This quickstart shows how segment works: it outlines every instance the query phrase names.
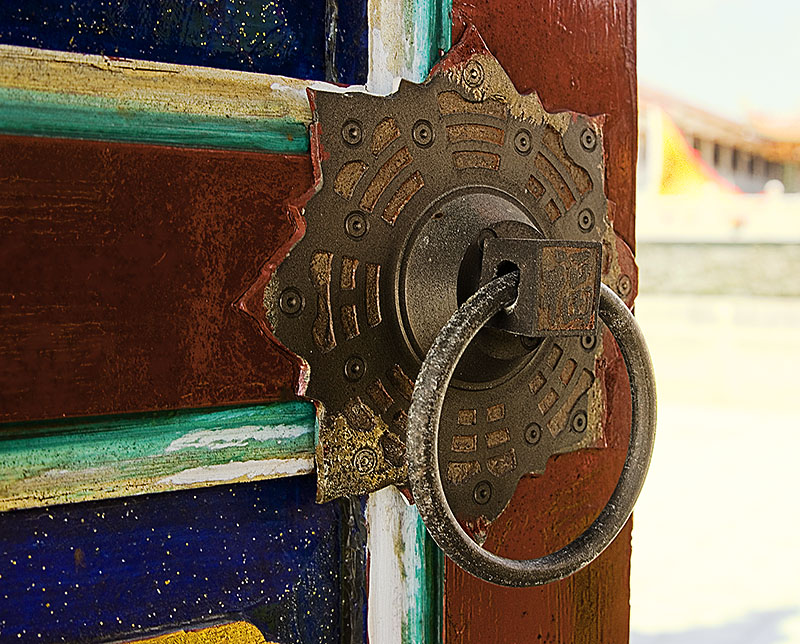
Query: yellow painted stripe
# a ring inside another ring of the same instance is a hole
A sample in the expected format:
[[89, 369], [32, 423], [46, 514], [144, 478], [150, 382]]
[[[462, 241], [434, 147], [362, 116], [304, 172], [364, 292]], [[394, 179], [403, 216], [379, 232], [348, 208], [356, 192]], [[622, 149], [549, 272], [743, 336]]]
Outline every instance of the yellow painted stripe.
[[114, 59], [104, 56], [80, 54], [6, 45], [0, 45], [0, 87], [73, 97], [75, 104], [85, 104], [93, 98], [114, 102], [120, 107], [166, 112], [228, 117], [280, 119], [308, 123], [311, 117], [306, 90], [313, 82], [285, 77], [219, 69], [126, 59]]
[[126, 644], [176, 644], [278, 644], [273, 642], [267, 642], [262, 634], [254, 625], [241, 621], [226, 624], [222, 624], [194, 630], [181, 630], [158, 636], [134, 640], [125, 640]]

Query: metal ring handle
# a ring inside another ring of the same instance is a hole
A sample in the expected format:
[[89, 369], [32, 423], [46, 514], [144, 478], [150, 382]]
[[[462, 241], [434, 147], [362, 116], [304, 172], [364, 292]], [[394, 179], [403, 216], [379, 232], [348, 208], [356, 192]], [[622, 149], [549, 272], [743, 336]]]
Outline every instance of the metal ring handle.
[[545, 584], [568, 576], [590, 563], [613, 541], [630, 516], [644, 482], [649, 464], [655, 435], [656, 417], [655, 380], [649, 353], [639, 326], [623, 301], [606, 285], [601, 285], [600, 316], [615, 338], [624, 359], [631, 387], [632, 413], [630, 440], [626, 458], [619, 481], [608, 502], [593, 523], [577, 538], [556, 552], [536, 559], [518, 560], [502, 557], [485, 550], [472, 540], [457, 521], [445, 497], [438, 464], [438, 444], [439, 422], [446, 391], [459, 359], [474, 336], [494, 315], [516, 299], [519, 272], [512, 272], [489, 282], [459, 308], [439, 333], [424, 360], [413, 392], [408, 421], [407, 450], [411, 490], [423, 520], [431, 536], [448, 557], [470, 574], [495, 584], [507, 586], [529, 586]]

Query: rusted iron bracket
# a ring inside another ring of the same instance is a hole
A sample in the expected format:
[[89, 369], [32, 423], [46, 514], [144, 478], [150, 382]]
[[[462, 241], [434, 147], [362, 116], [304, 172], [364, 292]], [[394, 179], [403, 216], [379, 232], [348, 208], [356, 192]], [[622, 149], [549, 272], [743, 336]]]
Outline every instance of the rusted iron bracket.
[[[513, 240], [538, 240], [533, 256], [522, 241], [516, 264], [540, 271], [548, 290], [563, 269], [571, 286], [563, 304], [546, 294], [529, 303], [537, 310], [533, 327], [512, 316], [498, 328], [482, 329], [460, 362], [445, 401], [441, 421], [442, 451], [439, 458], [447, 493], [457, 517], [478, 530], [500, 514], [524, 473], [542, 472], [549, 456], [602, 444], [603, 399], [596, 366], [602, 343], [590, 332], [596, 321], [601, 242], [604, 272], [616, 268], [615, 245], [607, 218], [601, 120], [572, 112], [547, 113], [536, 94], [520, 95], [474, 29], [468, 29], [462, 41], [450, 50], [423, 84], [401, 82], [397, 93], [383, 98], [360, 92], [309, 92], [312, 107], [311, 150], [318, 182], [313, 192], [289, 208], [304, 236], [244, 299], [263, 302], [263, 314], [276, 339], [305, 360], [311, 372], [297, 391], [318, 403], [319, 427], [316, 457], [319, 501], [376, 490], [390, 484], [407, 485], [406, 421], [415, 379], [428, 348], [452, 314], [482, 284], [482, 260]], [[476, 482], [488, 476], [495, 490], [488, 502], [472, 493]], [[538, 441], [537, 458], [521, 460], [519, 446]]]

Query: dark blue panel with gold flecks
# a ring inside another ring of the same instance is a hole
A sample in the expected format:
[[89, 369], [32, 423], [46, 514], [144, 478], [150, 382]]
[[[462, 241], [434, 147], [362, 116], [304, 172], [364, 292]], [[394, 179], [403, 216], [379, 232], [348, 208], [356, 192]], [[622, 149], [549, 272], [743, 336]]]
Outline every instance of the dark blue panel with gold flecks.
[[367, 33], [366, 0], [1, 0], [0, 5], [0, 43], [40, 48], [242, 70], [320, 80], [337, 80], [343, 83], [364, 83], [367, 70]]
[[0, 516], [0, 642], [97, 642], [233, 616], [251, 620], [267, 637], [285, 643], [325, 643], [362, 641], [365, 627], [363, 504], [357, 500], [316, 505], [314, 477], [293, 478], [7, 513]]

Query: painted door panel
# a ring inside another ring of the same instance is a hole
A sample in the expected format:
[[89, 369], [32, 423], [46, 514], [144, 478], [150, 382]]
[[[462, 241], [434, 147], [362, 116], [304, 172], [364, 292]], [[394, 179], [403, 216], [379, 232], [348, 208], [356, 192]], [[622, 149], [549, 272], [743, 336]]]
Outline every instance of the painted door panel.
[[[185, 39], [152, 64], [4, 46], [14, 28], [35, 46], [114, 55], [96, 28], [78, 45], [61, 45], [25, 31], [0, 9], [0, 153], [0, 196], [3, 273], [0, 279], [0, 415], [3, 509], [26, 508], [90, 499], [104, 500], [0, 514], [0, 582], [14, 581], [0, 614], [0, 640], [8, 633], [28, 641], [107, 641], [203, 627], [214, 621], [249, 620], [277, 642], [354, 641], [393, 642], [627, 642], [630, 525], [595, 563], [567, 580], [538, 589], [502, 589], [479, 582], [448, 563], [445, 570], [416, 513], [392, 488], [354, 502], [316, 506], [307, 470], [314, 427], [311, 405], [293, 402], [300, 366], [295, 357], [267, 340], [233, 305], [268, 260], [283, 253], [294, 231], [282, 205], [311, 187], [304, 80], [186, 66], [191, 63], [346, 82], [366, 82], [369, 90], [387, 94], [398, 75], [421, 82], [440, 51], [473, 22], [521, 92], [537, 90], [546, 108], [605, 114], [607, 188], [621, 245], [633, 245], [633, 182], [636, 150], [634, 2], [462, 2], [446, 3], [405, 0], [364, 4], [369, 21], [369, 47], [343, 30], [293, 67], [246, 55], [242, 42], [214, 58]], [[557, 457], [543, 477], [524, 479], [507, 513], [493, 526], [487, 546], [513, 556], [539, 555], [565, 544], [589, 524], [609, 496], [625, 454], [629, 416], [624, 369], [614, 348], [607, 351], [608, 448]], [[144, 59], [151, 34], [140, 33], [132, 51]], [[83, 11], [81, 2], [52, 10]], [[292, 472], [274, 464], [296, 459]], [[285, 426], [295, 424], [299, 430], [286, 439]], [[183, 551], [170, 546], [180, 533]], [[358, 62], [342, 59], [357, 49]]]

